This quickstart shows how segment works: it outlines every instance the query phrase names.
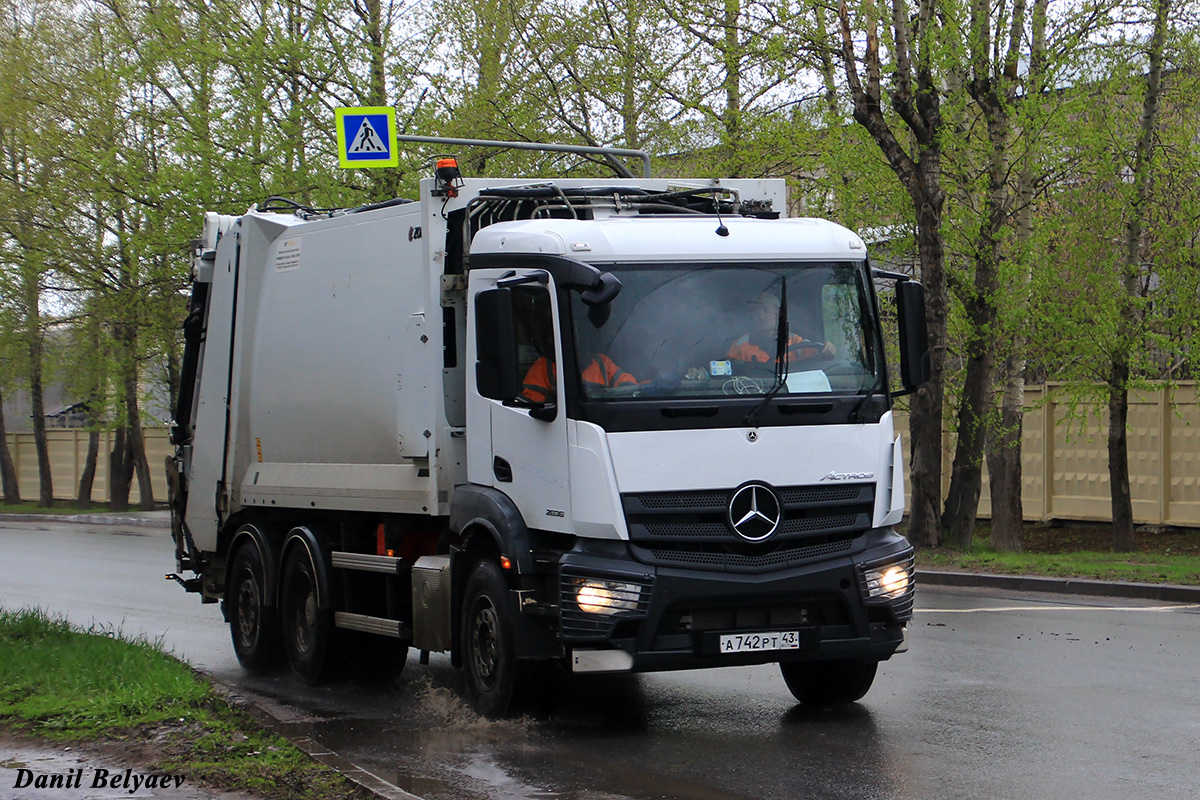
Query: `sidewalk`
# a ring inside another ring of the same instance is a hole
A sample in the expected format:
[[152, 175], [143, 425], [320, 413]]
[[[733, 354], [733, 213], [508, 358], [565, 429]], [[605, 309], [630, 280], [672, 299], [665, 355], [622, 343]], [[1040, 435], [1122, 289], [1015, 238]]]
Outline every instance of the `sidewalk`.
[[107, 512], [66, 514], [40, 513], [0, 513], [0, 521], [27, 522], [41, 521], [46, 522], [60, 522], [100, 525], [110, 525], [126, 527], [141, 527], [170, 529], [170, 511], [164, 510], [145, 511]]
[[966, 587], [971, 588], [990, 588], [1017, 591], [1133, 599], [1190, 604], [1200, 602], [1200, 587], [1169, 584], [1158, 584], [1031, 576], [957, 572], [945, 570], [918, 569], [916, 575], [917, 585]]

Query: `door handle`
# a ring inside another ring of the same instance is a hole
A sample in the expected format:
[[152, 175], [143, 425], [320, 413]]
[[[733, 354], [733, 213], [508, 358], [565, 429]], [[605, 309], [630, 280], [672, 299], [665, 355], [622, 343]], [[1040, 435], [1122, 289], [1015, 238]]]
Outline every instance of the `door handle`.
[[501, 482], [512, 482], [513, 476], [511, 465], [503, 458], [496, 456], [493, 463], [493, 471], [497, 480]]

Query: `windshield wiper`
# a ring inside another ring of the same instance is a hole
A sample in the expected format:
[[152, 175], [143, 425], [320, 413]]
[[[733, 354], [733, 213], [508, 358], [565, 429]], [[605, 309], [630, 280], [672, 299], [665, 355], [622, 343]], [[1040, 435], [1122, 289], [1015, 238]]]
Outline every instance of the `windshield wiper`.
[[781, 291], [777, 327], [777, 344], [774, 383], [771, 388], [758, 404], [746, 415], [744, 422], [745, 427], [758, 427], [760, 414], [785, 385], [788, 372], [787, 363], [788, 325], [787, 302], [787, 280], [786, 275], [781, 277]]
[[863, 421], [862, 416], [866, 408], [875, 396], [882, 394], [879, 390], [880, 376], [877, 371], [871, 384], [859, 400], [855, 403], [848, 416], [848, 421], [852, 423]]

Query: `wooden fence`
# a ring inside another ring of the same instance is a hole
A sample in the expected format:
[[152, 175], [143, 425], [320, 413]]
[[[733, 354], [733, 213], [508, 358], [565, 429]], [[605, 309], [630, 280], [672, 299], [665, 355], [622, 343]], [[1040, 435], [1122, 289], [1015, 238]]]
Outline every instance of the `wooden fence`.
[[[47, 434], [54, 497], [59, 500], [76, 500], [80, 478], [85, 465], [88, 448], [88, 432], [76, 429], [48, 429]], [[37, 500], [39, 492], [39, 478], [34, 435], [31, 431], [7, 434], [9, 448], [16, 465], [22, 500]], [[169, 443], [167, 430], [158, 428], [144, 429], [147, 457], [150, 469], [153, 498], [159, 504], [165, 504], [167, 496], [164, 462], [173, 450]], [[100, 505], [108, 502], [109, 455], [113, 447], [113, 432], [102, 432], [92, 491], [92, 501]], [[140, 504], [140, 490], [135, 476], [130, 493], [130, 507]]]
[[[1027, 386], [1022, 443], [1022, 501], [1026, 521], [1051, 519], [1111, 522], [1111, 500], [1107, 451], [1107, 404], [1082, 405], [1073, 418], [1060, 385]], [[1200, 527], [1200, 406], [1195, 382], [1131, 393], [1128, 437], [1131, 491], [1135, 521], [1139, 524]], [[943, 439], [943, 492], [948, 490], [954, 439], [948, 431]], [[985, 462], [979, 517], [990, 517], [991, 503]], [[896, 421], [907, 442], [907, 420], [902, 417]]]

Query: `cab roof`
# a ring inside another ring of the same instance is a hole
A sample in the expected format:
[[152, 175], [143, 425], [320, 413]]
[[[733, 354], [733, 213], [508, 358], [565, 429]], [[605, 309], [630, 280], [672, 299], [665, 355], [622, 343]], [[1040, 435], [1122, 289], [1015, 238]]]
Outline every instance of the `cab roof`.
[[[587, 262], [654, 261], [835, 260], [863, 260], [866, 256], [865, 244], [855, 232], [830, 221], [812, 218], [794, 218], [771, 220], [725, 216], [675, 216], [651, 215], [636, 217], [610, 217], [594, 220], [544, 219], [496, 223], [479, 231], [471, 243], [471, 254], [535, 254], [564, 256]], [[717, 232], [721, 224], [729, 233], [723, 236]]]

